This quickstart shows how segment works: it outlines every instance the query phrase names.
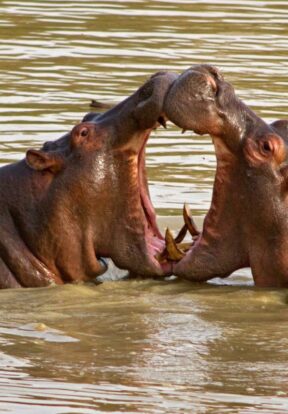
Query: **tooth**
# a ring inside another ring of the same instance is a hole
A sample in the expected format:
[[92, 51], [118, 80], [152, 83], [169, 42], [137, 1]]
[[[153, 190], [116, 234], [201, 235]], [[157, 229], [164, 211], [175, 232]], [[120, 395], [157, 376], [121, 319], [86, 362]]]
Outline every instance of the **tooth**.
[[186, 129], [182, 129], [181, 133], [184, 134], [186, 131]]
[[186, 235], [188, 228], [187, 230], [187, 226], [185, 223], [179, 232], [175, 239], [175, 243], [181, 243]]
[[184, 243], [186, 242], [180, 244], [179, 243], [178, 248], [185, 253], [192, 247], [193, 243]]
[[167, 129], [166, 120], [165, 121], [164, 117], [160, 116], [158, 120], [159, 123], [166, 129]]
[[192, 236], [196, 236], [200, 234], [200, 233], [193, 219], [190, 214], [190, 210], [188, 204], [185, 203], [183, 207], [183, 214], [184, 222], [186, 225], [188, 230]]
[[165, 235], [166, 248], [168, 252], [168, 258], [171, 260], [176, 261], [180, 261], [185, 255], [177, 246], [175, 242], [172, 234], [168, 227]]

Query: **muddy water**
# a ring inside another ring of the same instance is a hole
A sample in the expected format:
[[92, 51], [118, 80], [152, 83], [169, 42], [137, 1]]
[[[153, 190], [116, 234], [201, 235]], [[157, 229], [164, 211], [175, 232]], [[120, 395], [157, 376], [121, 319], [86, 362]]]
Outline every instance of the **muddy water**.
[[[44, 413], [55, 414], [108, 412], [175, 413], [288, 413], [288, 377], [287, 291], [255, 289], [247, 272], [243, 271], [225, 281], [200, 286], [178, 281], [107, 281], [101, 285], [69, 286], [34, 290], [0, 291], [0, 413]], [[20, 159], [28, 148], [59, 136], [82, 118], [91, 98], [116, 102], [132, 92], [152, 73], [162, 69], [180, 71], [195, 63], [210, 62], [220, 66], [241, 97], [267, 121], [287, 117], [287, 79], [288, 13], [286, 1], [247, 1], [127, 0], [30, 1], [0, 0], [0, 161], [1, 165]], [[208, 137], [192, 137], [190, 133], [182, 135], [171, 126], [167, 131], [158, 130], [150, 141], [147, 160], [153, 201], [160, 216], [178, 216], [183, 202], [188, 200], [195, 215], [201, 219], [209, 206], [215, 166], [214, 152]], [[179, 225], [171, 217], [166, 220], [173, 229]]]

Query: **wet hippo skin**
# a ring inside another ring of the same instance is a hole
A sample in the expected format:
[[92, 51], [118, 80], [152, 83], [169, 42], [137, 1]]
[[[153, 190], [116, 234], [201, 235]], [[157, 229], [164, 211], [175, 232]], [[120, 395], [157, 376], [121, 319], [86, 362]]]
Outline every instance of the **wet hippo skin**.
[[185, 256], [181, 250], [177, 265], [173, 266], [174, 273], [180, 277], [194, 281], [204, 281], [216, 277], [226, 277], [239, 268], [250, 266], [256, 287], [288, 287], [288, 135], [287, 130], [288, 120], [277, 121], [269, 125], [260, 118], [237, 97], [231, 84], [227, 83], [217, 68], [207, 65], [196, 65], [184, 72], [174, 83], [168, 93], [165, 101], [164, 110], [168, 118], [181, 128], [192, 130], [199, 134], [210, 134], [215, 148], [217, 165], [211, 206], [205, 218], [203, 230], [196, 238]]
[[167, 262], [159, 264], [155, 257], [164, 247], [165, 242], [157, 227], [154, 209], [150, 200], [145, 169], [145, 146], [151, 131], [165, 121], [162, 112], [164, 97], [177, 75], [166, 73], [158, 73], [153, 76], [137, 91], [123, 102], [101, 115], [90, 114], [68, 134], [56, 141], [45, 143], [41, 150], [28, 149], [25, 160], [0, 168], [0, 288], [45, 286], [49, 284], [89, 280], [105, 271], [105, 265], [98, 257], [111, 257], [117, 266], [144, 276], [170, 274], [172, 264]]

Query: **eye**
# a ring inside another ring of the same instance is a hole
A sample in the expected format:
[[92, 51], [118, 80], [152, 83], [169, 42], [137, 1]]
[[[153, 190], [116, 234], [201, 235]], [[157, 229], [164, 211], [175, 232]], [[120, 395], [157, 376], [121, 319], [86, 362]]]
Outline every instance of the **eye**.
[[271, 145], [269, 141], [264, 141], [262, 144], [262, 149], [266, 152], [271, 152], [272, 150], [272, 149]]
[[85, 128], [82, 128], [80, 132], [80, 136], [84, 138], [88, 136], [89, 132], [89, 129], [87, 127], [83, 127]]
[[244, 150], [245, 156], [249, 164], [254, 167], [258, 167], [262, 165], [262, 164], [269, 165], [273, 168], [283, 163], [283, 161], [287, 159], [287, 154], [286, 145], [281, 137], [274, 135], [272, 137], [271, 133], [270, 136], [257, 140], [248, 137], [245, 142], [244, 146]]

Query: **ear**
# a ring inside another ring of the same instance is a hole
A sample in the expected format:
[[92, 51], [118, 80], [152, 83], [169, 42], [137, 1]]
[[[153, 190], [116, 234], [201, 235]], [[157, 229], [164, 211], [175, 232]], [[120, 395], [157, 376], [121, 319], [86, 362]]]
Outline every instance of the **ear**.
[[279, 135], [285, 139], [288, 139], [288, 120], [277, 120], [270, 124], [270, 125], [276, 132]]
[[103, 132], [95, 122], [82, 122], [74, 127], [71, 132], [71, 145], [72, 149], [83, 147], [87, 150], [98, 150], [102, 147], [103, 143]]
[[95, 134], [95, 124], [92, 124], [88, 122], [84, 122], [77, 125], [72, 129], [71, 134], [71, 143], [72, 147], [79, 147], [86, 143], [87, 144]]
[[63, 159], [54, 153], [50, 152], [46, 152], [39, 150], [33, 150], [27, 150], [26, 157], [26, 162], [28, 166], [37, 171], [49, 171], [52, 173], [56, 173], [60, 171], [63, 167]]

